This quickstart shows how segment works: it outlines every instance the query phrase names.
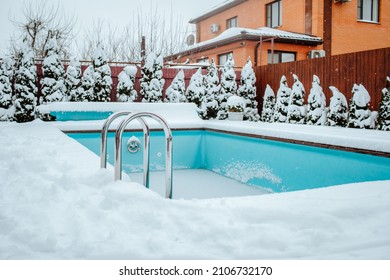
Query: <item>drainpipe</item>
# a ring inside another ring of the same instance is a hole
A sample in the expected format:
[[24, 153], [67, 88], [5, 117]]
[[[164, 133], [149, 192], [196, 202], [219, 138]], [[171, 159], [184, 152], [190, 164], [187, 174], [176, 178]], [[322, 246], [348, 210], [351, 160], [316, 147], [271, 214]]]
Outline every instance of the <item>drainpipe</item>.
[[260, 66], [258, 64], [258, 50], [260, 46], [260, 42], [258, 42], [255, 47], [254, 61], [254, 65], [256, 66]]

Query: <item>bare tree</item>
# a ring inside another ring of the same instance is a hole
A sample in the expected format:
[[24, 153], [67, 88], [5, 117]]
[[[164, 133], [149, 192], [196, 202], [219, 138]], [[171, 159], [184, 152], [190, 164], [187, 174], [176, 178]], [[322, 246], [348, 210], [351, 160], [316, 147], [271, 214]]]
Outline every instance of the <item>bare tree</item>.
[[142, 36], [146, 36], [146, 55], [152, 51], [157, 54], [168, 55], [178, 52], [185, 46], [185, 37], [187, 34], [187, 25], [181, 16], [174, 16], [172, 5], [169, 13], [160, 14], [158, 6], [151, 6], [150, 10], [146, 11], [139, 7], [133, 10], [133, 13], [128, 24], [121, 29], [114, 27], [100, 19], [94, 24], [91, 30], [85, 30], [83, 46], [79, 46], [80, 56], [84, 59], [90, 59], [94, 49], [99, 44], [103, 45], [108, 57], [110, 61], [141, 61], [141, 40]]
[[75, 17], [66, 15], [62, 6], [58, 3], [55, 5], [44, 0], [37, 2], [25, 2], [23, 10], [23, 18], [19, 20], [15, 19], [11, 20], [20, 32], [19, 37], [11, 39], [11, 49], [13, 53], [18, 53], [18, 46], [15, 42], [20, 42], [22, 38], [26, 38], [28, 43], [33, 48], [36, 59], [43, 58], [45, 54], [44, 52], [46, 44], [52, 35], [57, 38], [60, 50], [64, 57], [68, 57], [68, 50], [74, 38], [74, 27], [76, 23]]

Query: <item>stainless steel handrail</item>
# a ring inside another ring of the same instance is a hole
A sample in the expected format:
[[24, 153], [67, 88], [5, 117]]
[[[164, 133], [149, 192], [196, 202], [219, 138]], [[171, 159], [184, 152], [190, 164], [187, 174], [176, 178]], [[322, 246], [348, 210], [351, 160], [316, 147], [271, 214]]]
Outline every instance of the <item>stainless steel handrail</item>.
[[[107, 135], [109, 127], [113, 121], [119, 117], [124, 116], [131, 114], [131, 111], [122, 111], [113, 114], [104, 122], [101, 133], [101, 148], [100, 152], [101, 160], [100, 164], [101, 168], [107, 168]], [[143, 165], [143, 172], [144, 170], [143, 178], [143, 182], [145, 187], [149, 188], [149, 166], [150, 144], [150, 131], [149, 127], [145, 121], [142, 117], [137, 119], [140, 123], [142, 127], [144, 136], [144, 142]]]
[[[141, 112], [137, 113], [130, 114], [126, 119], [124, 119], [121, 123], [117, 129], [115, 135], [115, 180], [122, 180], [122, 148], [121, 150], [122, 142], [122, 135], [126, 126], [132, 121], [144, 117], [149, 117], [157, 121], [163, 127], [166, 143], [166, 172], [165, 176], [166, 194], [165, 193], [166, 198], [172, 198], [172, 171], [173, 173], [172, 164], [172, 157], [173, 153], [172, 146], [172, 133], [166, 120], [160, 116], [156, 114], [148, 112]], [[145, 175], [145, 169], [144, 172]], [[146, 171], [149, 172], [149, 170]]]

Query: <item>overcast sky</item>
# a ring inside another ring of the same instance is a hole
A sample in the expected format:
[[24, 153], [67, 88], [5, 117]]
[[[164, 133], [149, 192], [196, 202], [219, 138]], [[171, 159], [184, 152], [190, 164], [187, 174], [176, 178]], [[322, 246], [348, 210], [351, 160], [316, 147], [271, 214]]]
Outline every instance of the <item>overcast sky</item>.
[[[107, 21], [113, 26], [124, 27], [129, 21], [129, 16], [133, 15], [132, 8], [139, 7], [143, 10], [147, 11], [153, 5], [158, 7], [158, 11], [162, 13], [170, 11], [172, 5], [172, 10], [183, 18], [185, 22], [199, 15], [225, 0], [56, 0], [47, 0], [47, 3], [57, 4], [59, 2], [67, 14], [74, 15], [77, 19], [77, 24], [76, 28], [80, 37], [83, 33], [85, 28], [90, 28], [97, 19], [101, 19]], [[0, 0], [0, 58], [6, 53], [10, 37], [16, 32], [15, 28], [10, 19], [14, 19], [19, 20], [23, 19], [23, 8], [26, 3], [40, 3], [42, 0]]]

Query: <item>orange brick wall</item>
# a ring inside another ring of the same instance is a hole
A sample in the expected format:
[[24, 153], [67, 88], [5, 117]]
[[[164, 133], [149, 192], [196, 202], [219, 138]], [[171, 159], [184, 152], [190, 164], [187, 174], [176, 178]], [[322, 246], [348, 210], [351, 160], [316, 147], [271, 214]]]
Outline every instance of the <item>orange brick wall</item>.
[[[253, 28], [258, 28], [266, 26], [266, 4], [273, 2], [275, 0], [248, 0], [248, 1], [213, 16], [200, 22], [200, 42], [214, 38], [226, 30], [226, 20], [236, 16], [238, 17], [238, 27]], [[305, 0], [282, 0], [282, 17], [283, 17], [281, 29], [294, 32], [303, 33], [305, 32]], [[212, 33], [209, 27], [213, 24], [218, 24], [221, 29], [216, 33]]]
[[[305, 0], [282, 0], [282, 26], [279, 28], [288, 31], [300, 33], [305, 33]], [[264, 2], [264, 15], [266, 14], [265, 9], [265, 5], [268, 3], [274, 2], [269, 0]], [[264, 20], [264, 26], [266, 23]], [[259, 1], [262, 2], [264, 1]]]
[[341, 4], [333, 4], [332, 41], [332, 55], [382, 48], [389, 47], [390, 45], [390, 0], [380, 0], [380, 7], [379, 24], [373, 23], [361, 22], [357, 20], [357, 0], [351, 0], [353, 1]]
[[[226, 20], [233, 17], [238, 16], [238, 27], [255, 28], [261, 27], [265, 25], [264, 18], [264, 10], [263, 6], [262, 1], [256, 0], [250, 0], [243, 3], [214, 16], [204, 20], [200, 24], [200, 41], [208, 40], [216, 37], [224, 31], [226, 30]], [[210, 30], [210, 26], [213, 24], [217, 24], [221, 27], [217, 33], [212, 33]]]
[[312, 35], [314, 35], [323, 38], [323, 33], [324, 23], [323, 25], [324, 17], [324, 9], [323, 11], [324, 4], [322, 0], [315, 0], [313, 1], [312, 2]]
[[[390, 0], [380, 0], [380, 24], [373, 23], [361, 22], [357, 21], [357, 0], [353, 0], [344, 4], [333, 3], [332, 9], [333, 13], [332, 20], [332, 55], [348, 53], [366, 50], [389, 47], [390, 45], [390, 13]], [[273, 2], [275, 0], [249, 0], [245, 2], [202, 21], [198, 23], [199, 37], [200, 41], [208, 40], [216, 37], [226, 30], [226, 20], [236, 16], [238, 17], [238, 27], [255, 28], [264, 27], [266, 24], [266, 4]], [[235, 59], [236, 65], [242, 67], [249, 56], [254, 60], [255, 53], [255, 49], [257, 42], [252, 42], [246, 41], [206, 51], [182, 58], [182, 62], [189, 58], [191, 62], [196, 62], [198, 58], [205, 57], [214, 58], [217, 63], [218, 54], [233, 51]], [[305, 33], [305, 0], [282, 0], [282, 25], [280, 29], [293, 32], [301, 33]], [[324, 0], [312, 0], [312, 35], [324, 38]], [[302, 60], [307, 58], [307, 51], [314, 49], [322, 49], [323, 45], [313, 47], [289, 44], [275, 44], [274, 50], [297, 52], [297, 60]], [[271, 48], [269, 43], [263, 43], [262, 65], [267, 64], [267, 50]], [[216, 33], [210, 32], [210, 26], [215, 23], [220, 25], [220, 30]], [[260, 53], [258, 53], [258, 64], [260, 61]]]

